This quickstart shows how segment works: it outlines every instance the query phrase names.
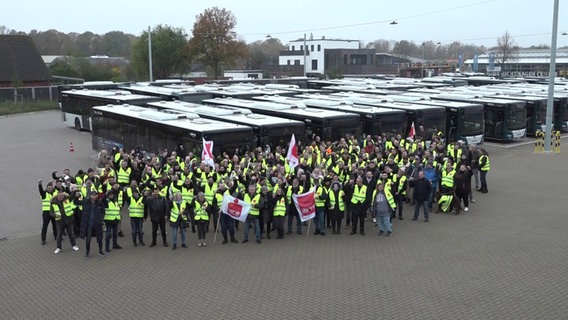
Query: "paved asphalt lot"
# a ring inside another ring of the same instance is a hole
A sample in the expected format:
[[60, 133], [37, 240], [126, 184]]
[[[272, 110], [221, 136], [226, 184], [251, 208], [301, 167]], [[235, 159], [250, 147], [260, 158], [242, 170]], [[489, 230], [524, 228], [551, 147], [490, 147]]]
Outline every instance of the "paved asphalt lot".
[[[90, 135], [64, 126], [58, 112], [51, 111], [0, 118], [0, 148], [4, 154], [0, 174], [0, 236], [8, 239], [0, 242], [0, 319], [169, 319], [178, 318], [203, 319], [565, 319], [568, 312], [568, 230], [566, 186], [566, 154], [533, 154], [531, 144], [505, 146], [489, 143], [485, 145], [490, 153], [492, 170], [488, 176], [489, 194], [475, 193], [477, 203], [471, 205], [468, 213], [457, 215], [433, 215], [428, 223], [409, 220], [412, 207], [405, 207], [405, 221], [394, 221], [394, 234], [391, 238], [381, 237], [367, 223], [367, 236], [350, 236], [346, 230], [340, 235], [314, 236], [290, 236], [283, 240], [266, 240], [261, 243], [213, 245], [212, 234], [208, 235], [209, 247], [197, 248], [195, 234], [189, 234], [189, 249], [134, 247], [128, 237], [119, 239], [123, 250], [114, 250], [106, 257], [84, 258], [84, 240], [79, 240], [80, 251], [73, 252], [64, 238], [62, 254], [54, 255], [55, 243], [50, 237], [46, 246], [40, 245], [41, 209], [36, 179], [48, 180], [52, 171], [68, 167], [74, 172], [91, 167], [95, 153], [91, 150]], [[71, 141], [76, 149], [74, 153], [67, 152]], [[146, 243], [150, 242], [147, 222]]]

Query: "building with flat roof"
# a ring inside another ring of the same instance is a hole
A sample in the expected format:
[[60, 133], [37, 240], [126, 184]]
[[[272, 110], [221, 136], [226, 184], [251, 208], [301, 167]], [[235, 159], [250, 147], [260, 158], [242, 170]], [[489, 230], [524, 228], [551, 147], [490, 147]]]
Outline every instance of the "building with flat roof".
[[[498, 52], [490, 52], [479, 55], [477, 60], [478, 72], [486, 73], [497, 76], [508, 77], [545, 77], [549, 76], [549, 72], [551, 49], [520, 49], [516, 52], [512, 53], [510, 58], [503, 63], [500, 62], [500, 57]], [[568, 77], [568, 49], [557, 49], [556, 56], [556, 70], [557, 76]], [[469, 59], [464, 62], [469, 69], [473, 69], [474, 59]]]

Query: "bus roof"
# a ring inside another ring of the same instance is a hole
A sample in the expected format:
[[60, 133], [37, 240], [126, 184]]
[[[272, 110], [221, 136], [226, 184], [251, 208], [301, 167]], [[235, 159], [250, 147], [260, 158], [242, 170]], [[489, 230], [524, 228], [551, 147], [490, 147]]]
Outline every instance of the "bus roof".
[[445, 109], [446, 108], [432, 105], [421, 104], [402, 102], [387, 102], [389, 103], [385, 103], [381, 104], [382, 107], [398, 109], [403, 109], [409, 111], [419, 111], [432, 110], [445, 111]]
[[135, 84], [133, 85], [121, 87], [121, 89], [126, 90], [130, 90], [140, 92], [145, 92], [153, 94], [175, 95], [190, 94], [199, 94], [196, 89], [188, 86], [183, 88], [175, 88], [160, 86], [148, 86]]
[[147, 106], [161, 108], [171, 108], [174, 110], [193, 112], [204, 117], [212, 117], [218, 119], [224, 119], [231, 120], [228, 122], [238, 122], [255, 127], [262, 126], [300, 126], [304, 124], [300, 121], [271, 116], [267, 115], [257, 114], [248, 109], [222, 105], [205, 105], [176, 101], [162, 101], [158, 102], [150, 103]]
[[159, 98], [151, 96], [136, 94], [130, 92], [125, 90], [92, 90], [88, 89], [76, 90], [75, 89], [71, 90], [63, 91], [62, 94], [66, 94], [72, 96], [82, 97], [101, 98], [106, 99], [104, 98], [112, 99], [118, 101], [126, 101], [142, 99], [159, 100]]
[[432, 95], [431, 98], [435, 100], [443, 100], [464, 101], [477, 103], [481, 103], [485, 105], [489, 104], [494, 105], [505, 105], [518, 104], [523, 102], [516, 102], [513, 100], [509, 100], [483, 96], [482, 95], [462, 94], [442, 94], [438, 95]]
[[189, 112], [182, 112], [171, 110], [156, 110], [144, 107], [129, 105], [107, 105], [93, 108], [93, 115], [97, 115], [98, 111], [102, 116], [110, 114], [118, 116], [125, 116], [130, 118], [143, 120], [155, 123], [165, 124], [185, 129], [201, 132], [232, 131], [240, 131], [251, 127], [202, 118], [196, 114]]
[[[358, 104], [358, 101], [365, 100], [365, 98], [359, 98], [355, 97], [351, 98], [345, 98], [341, 96], [314, 94], [302, 94], [295, 97], [304, 98], [303, 103], [309, 106], [328, 108], [349, 112], [369, 114], [381, 114], [402, 113], [404, 112], [397, 109], [386, 108], [378, 106], [366, 104]], [[375, 100], [376, 104], [388, 102], [392, 102], [392, 100], [386, 99], [382, 99], [380, 100]]]
[[204, 103], [229, 105], [238, 107], [249, 108], [253, 110], [268, 111], [274, 111], [281, 114], [317, 118], [321, 119], [328, 118], [354, 118], [359, 116], [355, 114], [333, 110], [329, 110], [310, 108], [306, 107], [305, 103], [287, 99], [292, 97], [274, 97], [278, 100], [274, 100], [266, 99], [271, 96], [261, 96], [254, 100], [239, 99], [231, 98], [219, 98], [204, 100]]

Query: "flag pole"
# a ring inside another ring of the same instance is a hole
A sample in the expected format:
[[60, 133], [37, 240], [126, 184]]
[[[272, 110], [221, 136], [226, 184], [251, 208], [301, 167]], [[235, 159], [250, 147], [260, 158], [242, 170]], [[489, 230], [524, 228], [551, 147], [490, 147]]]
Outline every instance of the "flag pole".
[[312, 219], [311, 218], [308, 222], [307, 231], [307, 235], [306, 235], [308, 238], [311, 232], [310, 227], [311, 229], [311, 223]]
[[217, 222], [216, 223], [216, 227], [214, 233], [215, 233], [214, 235], [214, 239], [213, 244], [214, 246], [216, 242], [216, 238], [219, 230], [219, 226], [221, 215], [224, 214], [220, 209], [218, 216]]

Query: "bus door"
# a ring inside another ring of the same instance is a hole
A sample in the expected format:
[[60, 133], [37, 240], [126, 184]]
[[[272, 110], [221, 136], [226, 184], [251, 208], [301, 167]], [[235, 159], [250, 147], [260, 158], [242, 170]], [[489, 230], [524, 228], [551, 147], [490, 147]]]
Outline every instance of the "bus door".
[[447, 129], [447, 142], [453, 142], [457, 141], [458, 120], [458, 116], [457, 112], [448, 112], [447, 115], [447, 125], [446, 123]]
[[537, 121], [537, 113], [536, 106], [537, 105], [529, 103], [525, 103], [527, 115], [526, 118], [526, 129], [527, 134], [534, 135], [536, 130], [535, 125]]
[[497, 108], [485, 107], [485, 131], [484, 133], [486, 138], [502, 140], [504, 139], [505, 130], [504, 121], [504, 110], [496, 109]]
[[[129, 124], [123, 123], [122, 132], [122, 142], [125, 147], [129, 149], [133, 149], [139, 145], [138, 142], [138, 136], [137, 127], [133, 125]], [[131, 150], [124, 150], [128, 152]]]
[[[90, 121], [92, 110], [92, 105], [86, 102], [80, 102], [79, 114], [81, 118], [80, 128], [76, 128], [79, 129], [92, 130]], [[75, 122], [75, 126], [79, 125]]]

